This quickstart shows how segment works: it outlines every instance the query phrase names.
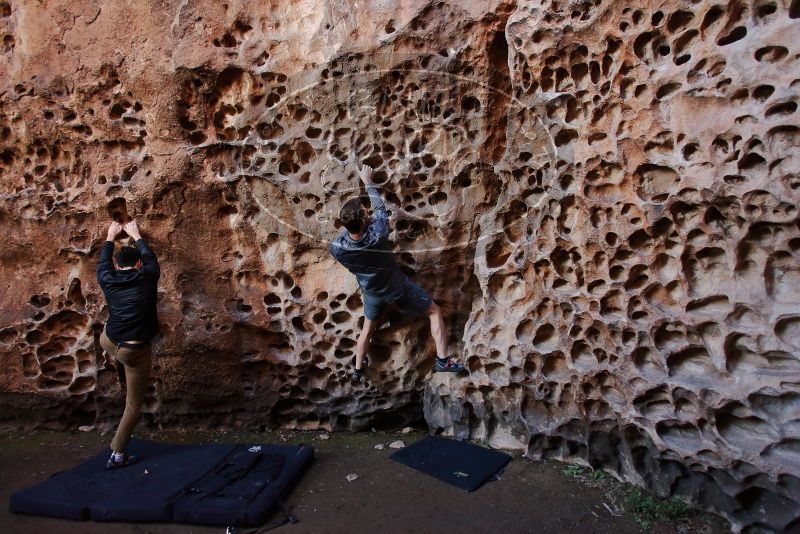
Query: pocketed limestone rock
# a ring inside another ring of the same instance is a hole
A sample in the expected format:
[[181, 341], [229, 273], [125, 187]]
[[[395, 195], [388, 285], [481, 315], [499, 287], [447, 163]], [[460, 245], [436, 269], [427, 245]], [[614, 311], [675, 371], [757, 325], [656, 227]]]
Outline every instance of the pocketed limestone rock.
[[[251, 3], [243, 2], [43, 2], [0, 1], [0, 368], [0, 425], [55, 428], [110, 427], [122, 412], [120, 367], [97, 343], [108, 313], [93, 274], [109, 220], [135, 217], [162, 263], [158, 302], [162, 331], [154, 345], [153, 383], [146, 397], [145, 420], [152, 425], [217, 428], [347, 430], [402, 427], [424, 416], [432, 432], [600, 468], [663, 495], [679, 495], [724, 514], [738, 529], [752, 524], [776, 530], [797, 528], [800, 511], [800, 225], [798, 4], [794, 1], [683, 2], [541, 1], [331, 1]], [[367, 381], [354, 382], [350, 374], [363, 306], [356, 282], [327, 252], [341, 203], [363, 193], [356, 176], [356, 160], [370, 164], [392, 216], [394, 250], [403, 269], [443, 308], [451, 348], [470, 370], [467, 377], [431, 375], [435, 350], [425, 318], [407, 322], [392, 313], [373, 339]]]

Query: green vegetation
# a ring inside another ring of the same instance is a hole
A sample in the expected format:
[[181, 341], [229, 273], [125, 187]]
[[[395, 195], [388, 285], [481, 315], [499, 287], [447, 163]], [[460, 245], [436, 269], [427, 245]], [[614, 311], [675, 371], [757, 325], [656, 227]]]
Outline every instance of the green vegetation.
[[695, 512], [691, 507], [681, 500], [676, 498], [672, 498], [667, 500], [661, 500], [646, 492], [638, 488], [632, 488], [625, 498], [625, 503], [630, 512], [633, 513], [636, 521], [643, 530], [649, 530], [654, 522], [668, 521], [673, 522], [684, 520], [690, 518]]
[[592, 471], [590, 475], [589, 475], [592, 480], [598, 481], [603, 480], [607, 478], [607, 474], [603, 471], [599, 470], [595, 470], [593, 471]]
[[580, 476], [584, 474], [584, 469], [582, 466], [574, 465], [568, 465], [563, 471], [565, 475], [575, 478], [579, 478]]
[[630, 515], [643, 531], [650, 531], [655, 523], [687, 523], [698, 511], [680, 499], [674, 498], [663, 500], [642, 489], [619, 483], [602, 470], [596, 470], [578, 465], [567, 465], [562, 470], [564, 475], [577, 480], [589, 487], [604, 488], [608, 501], [605, 505], [609, 513], [616, 515], [625, 513]]
[[582, 466], [576, 465], [569, 465], [563, 469], [564, 474], [573, 478], [586, 479], [594, 481], [600, 481], [606, 479], [608, 475], [603, 470], [591, 470]]

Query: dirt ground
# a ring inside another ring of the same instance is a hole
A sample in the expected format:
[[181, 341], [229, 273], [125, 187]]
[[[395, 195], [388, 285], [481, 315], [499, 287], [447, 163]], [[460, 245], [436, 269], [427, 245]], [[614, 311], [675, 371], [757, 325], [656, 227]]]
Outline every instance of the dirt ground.
[[[691, 510], [686, 519], [661, 521], [634, 513], [625, 500], [633, 489], [601, 473], [592, 473], [556, 462], [531, 462], [516, 454], [499, 481], [490, 482], [474, 493], [467, 493], [390, 460], [388, 444], [400, 438], [408, 445], [425, 436], [420, 430], [406, 435], [395, 432], [336, 433], [271, 431], [266, 433], [143, 433], [139, 437], [180, 443], [201, 442], [242, 442], [288, 444], [309, 443], [316, 448], [316, 461], [286, 500], [301, 522], [271, 531], [287, 534], [324, 533], [581, 533], [699, 532], [718, 533], [727, 532], [727, 523], [716, 517]], [[0, 531], [6, 534], [79, 533], [224, 533], [224, 528], [173, 524], [135, 524], [78, 522], [11, 514], [7, 505], [10, 494], [46, 478], [55, 472], [68, 468], [102, 450], [110, 439], [93, 432], [79, 433], [38, 432], [26, 435], [7, 433], [0, 435], [0, 502]], [[345, 478], [351, 474], [359, 475], [351, 483]], [[374, 448], [379, 442], [387, 446], [382, 451]]]

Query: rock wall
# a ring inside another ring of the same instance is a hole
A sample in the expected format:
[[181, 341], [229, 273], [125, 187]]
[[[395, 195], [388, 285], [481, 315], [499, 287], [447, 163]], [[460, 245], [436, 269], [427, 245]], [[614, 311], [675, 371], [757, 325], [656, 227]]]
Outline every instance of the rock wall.
[[[109, 218], [136, 217], [163, 264], [160, 294], [161, 335], [155, 342], [154, 379], [145, 409], [150, 424], [211, 427], [356, 429], [405, 423], [423, 414], [434, 431], [523, 450], [532, 458], [557, 458], [603, 468], [664, 495], [677, 494], [723, 513], [734, 525], [784, 529], [800, 515], [800, 266], [798, 117], [800, 4], [795, 0], [613, 2], [609, 0], [456, 2], [319, 0], [122, 2], [0, 2], [0, 332], [0, 424], [64, 428], [114, 424], [122, 405], [119, 366], [99, 349], [98, 339], [107, 311], [93, 273]], [[326, 252], [342, 201], [360, 194], [352, 152], [373, 166], [393, 214], [394, 240], [402, 267], [445, 308], [453, 352], [464, 355], [471, 374], [466, 378], [431, 376], [433, 346], [424, 321], [401, 323], [394, 316], [374, 337], [369, 384], [352, 384], [347, 375], [359, 329], [361, 302], [355, 282]]]

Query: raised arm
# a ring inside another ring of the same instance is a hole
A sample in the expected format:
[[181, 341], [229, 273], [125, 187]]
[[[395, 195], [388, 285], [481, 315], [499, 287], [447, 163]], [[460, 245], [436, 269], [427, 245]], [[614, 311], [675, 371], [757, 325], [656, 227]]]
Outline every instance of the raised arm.
[[372, 179], [373, 174], [373, 170], [370, 166], [364, 165], [359, 171], [359, 177], [364, 184], [369, 197], [373, 213], [372, 222], [369, 228], [380, 238], [384, 238], [388, 236], [389, 232], [389, 225], [388, 212], [382, 199]]
[[142, 259], [142, 270], [149, 273], [157, 280], [160, 276], [160, 267], [157, 258], [142, 237], [139, 231], [137, 224], [133, 219], [124, 226], [125, 232], [134, 239]]
[[118, 235], [123, 230], [123, 226], [119, 223], [113, 220], [108, 229], [107, 238], [101, 249], [96, 269], [97, 279], [101, 287], [108, 278], [109, 275], [114, 272], [114, 267], [112, 259], [114, 248], [114, 241]]

